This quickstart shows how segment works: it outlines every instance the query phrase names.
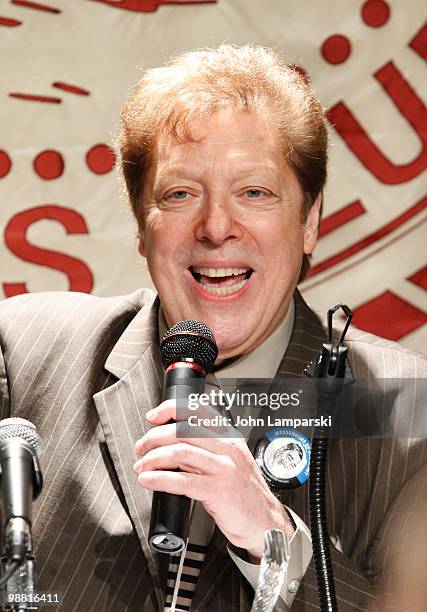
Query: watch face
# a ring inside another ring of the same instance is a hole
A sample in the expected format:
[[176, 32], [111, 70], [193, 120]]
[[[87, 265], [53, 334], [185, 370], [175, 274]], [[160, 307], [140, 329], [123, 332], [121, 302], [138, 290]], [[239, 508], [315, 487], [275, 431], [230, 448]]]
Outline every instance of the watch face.
[[308, 438], [303, 434], [291, 428], [274, 428], [267, 431], [265, 436], [258, 444], [255, 453], [255, 458], [267, 481], [273, 486], [279, 488], [295, 488], [305, 483], [309, 476], [309, 467], [311, 444]]

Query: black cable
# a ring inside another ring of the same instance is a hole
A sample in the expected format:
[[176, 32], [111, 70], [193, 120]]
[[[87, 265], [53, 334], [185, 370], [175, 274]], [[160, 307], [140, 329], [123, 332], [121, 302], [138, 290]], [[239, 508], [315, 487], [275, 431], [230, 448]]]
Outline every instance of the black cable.
[[328, 438], [317, 437], [312, 439], [312, 446], [310, 460], [310, 525], [312, 536], [312, 543], [318, 587], [318, 592], [321, 612], [334, 612], [338, 611], [335, 591], [332, 564], [329, 543], [329, 534], [326, 517], [326, 496], [325, 491]]
[[[312, 537], [312, 544], [318, 588], [318, 593], [321, 612], [338, 612], [330, 548], [330, 542], [326, 511], [326, 475], [329, 431], [324, 427], [316, 427], [313, 433], [310, 461], [309, 488], [310, 526]], [[347, 305], [337, 304], [328, 311], [328, 328], [329, 334], [328, 343], [324, 343], [317, 363], [309, 364], [306, 373], [313, 378], [320, 379], [318, 398], [318, 415], [332, 416], [334, 414], [335, 400], [345, 384], [346, 379], [353, 380], [351, 369], [347, 364], [347, 349], [343, 343], [344, 339], [352, 318], [353, 314]], [[347, 318], [345, 326], [337, 346], [333, 341], [332, 317], [339, 308], [343, 310]]]

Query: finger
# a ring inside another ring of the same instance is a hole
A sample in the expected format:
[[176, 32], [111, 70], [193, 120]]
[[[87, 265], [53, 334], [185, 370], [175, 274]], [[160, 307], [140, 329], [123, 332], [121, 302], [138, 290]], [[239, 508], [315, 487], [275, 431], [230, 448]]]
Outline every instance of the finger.
[[143, 456], [151, 449], [161, 445], [172, 444], [176, 441], [176, 423], [169, 423], [164, 425], [160, 425], [149, 430], [142, 438], [138, 439], [135, 445], [135, 450], [138, 455]]
[[226, 450], [227, 446], [224, 442], [232, 443], [237, 442], [246, 445], [242, 438], [236, 440], [236, 437], [240, 435], [234, 428], [228, 428], [231, 429], [223, 434], [215, 432], [203, 427], [191, 426], [186, 421], [177, 423], [170, 423], [152, 428], [140, 439], [136, 442], [135, 449], [136, 453], [142, 457], [148, 452], [154, 448], [175, 444], [180, 441], [184, 440], [188, 444], [203, 448], [211, 453], [222, 454]]
[[171, 419], [176, 420], [176, 400], [172, 399], [169, 399], [164, 401], [159, 405], [156, 408], [152, 409], [146, 413], [146, 417], [149, 422], [158, 425], [168, 423]]
[[[197, 415], [198, 418], [210, 419], [214, 419], [215, 416], [222, 415], [219, 411], [210, 405], [202, 404], [195, 404], [194, 401], [191, 405], [183, 398], [179, 398], [179, 400], [173, 399], [164, 400], [160, 405], [146, 413], [146, 417], [149, 422], [158, 425], [167, 423], [171, 420], [180, 421], [185, 421], [191, 416]], [[224, 415], [228, 418], [228, 413]]]
[[151, 428], [142, 438], [138, 440], [135, 446], [136, 453], [142, 457], [148, 452], [155, 448], [163, 446], [173, 445], [185, 439], [186, 443], [203, 448], [215, 453], [218, 446], [216, 439], [218, 435], [205, 428], [199, 427], [192, 427], [185, 422], [171, 423]]
[[159, 471], [153, 471], [141, 472], [138, 476], [138, 481], [144, 487], [156, 491], [161, 491], [172, 494], [185, 495], [193, 499], [201, 501], [204, 497], [203, 491], [204, 487], [203, 480], [207, 478], [206, 476], [184, 472], [178, 472], [157, 470]]
[[178, 443], [173, 445], [155, 448], [150, 451], [135, 463], [133, 467], [134, 471], [138, 474], [144, 471], [163, 470], [179, 469], [183, 471], [201, 474], [214, 474], [222, 471], [224, 464], [224, 459], [220, 456], [209, 452], [201, 448], [185, 443]]

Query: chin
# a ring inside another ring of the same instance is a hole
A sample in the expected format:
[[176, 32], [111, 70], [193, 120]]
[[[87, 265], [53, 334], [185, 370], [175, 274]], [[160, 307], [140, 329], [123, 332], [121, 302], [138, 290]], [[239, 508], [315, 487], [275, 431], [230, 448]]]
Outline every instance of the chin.
[[249, 336], [246, 334], [241, 334], [237, 335], [235, 325], [230, 332], [223, 329], [219, 330], [216, 330], [208, 325], [212, 331], [217, 344], [219, 353], [218, 360], [219, 361], [239, 356], [243, 354], [249, 350], [244, 346], [247, 345]]
[[213, 309], [211, 305], [207, 308], [201, 308], [197, 305], [193, 305], [183, 309], [179, 315], [175, 312], [172, 317], [166, 317], [173, 321], [170, 326], [182, 320], [194, 319], [203, 323], [209, 327], [213, 334], [219, 351], [219, 355], [218, 360], [221, 360], [241, 355], [248, 350], [243, 345], [248, 346], [248, 340], [253, 334], [246, 325], [244, 329], [242, 327], [242, 317], [241, 313], [233, 317], [228, 316], [226, 311], [219, 313], [212, 313]]

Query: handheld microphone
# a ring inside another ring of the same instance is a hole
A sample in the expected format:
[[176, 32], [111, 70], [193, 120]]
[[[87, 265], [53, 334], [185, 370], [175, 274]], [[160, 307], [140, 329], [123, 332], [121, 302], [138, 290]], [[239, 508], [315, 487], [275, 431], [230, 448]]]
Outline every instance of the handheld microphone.
[[[218, 352], [214, 337], [210, 329], [203, 323], [193, 320], [186, 320], [178, 323], [165, 332], [160, 347], [162, 362], [165, 372], [162, 400], [187, 398], [192, 393], [199, 394], [203, 392], [207, 373], [213, 371], [214, 365]], [[179, 553], [184, 549], [188, 536], [191, 499], [183, 495], [178, 495], [155, 491], [153, 495], [149, 537], [150, 547], [159, 552], [171, 554]]]
[[37, 498], [42, 489], [43, 481], [39, 463], [39, 459], [43, 451], [43, 444], [39, 433], [34, 424], [22, 418], [8, 418], [0, 421], [0, 461], [2, 512], [4, 531], [4, 551], [8, 561], [21, 563], [25, 560], [27, 552], [31, 545], [32, 501]]

